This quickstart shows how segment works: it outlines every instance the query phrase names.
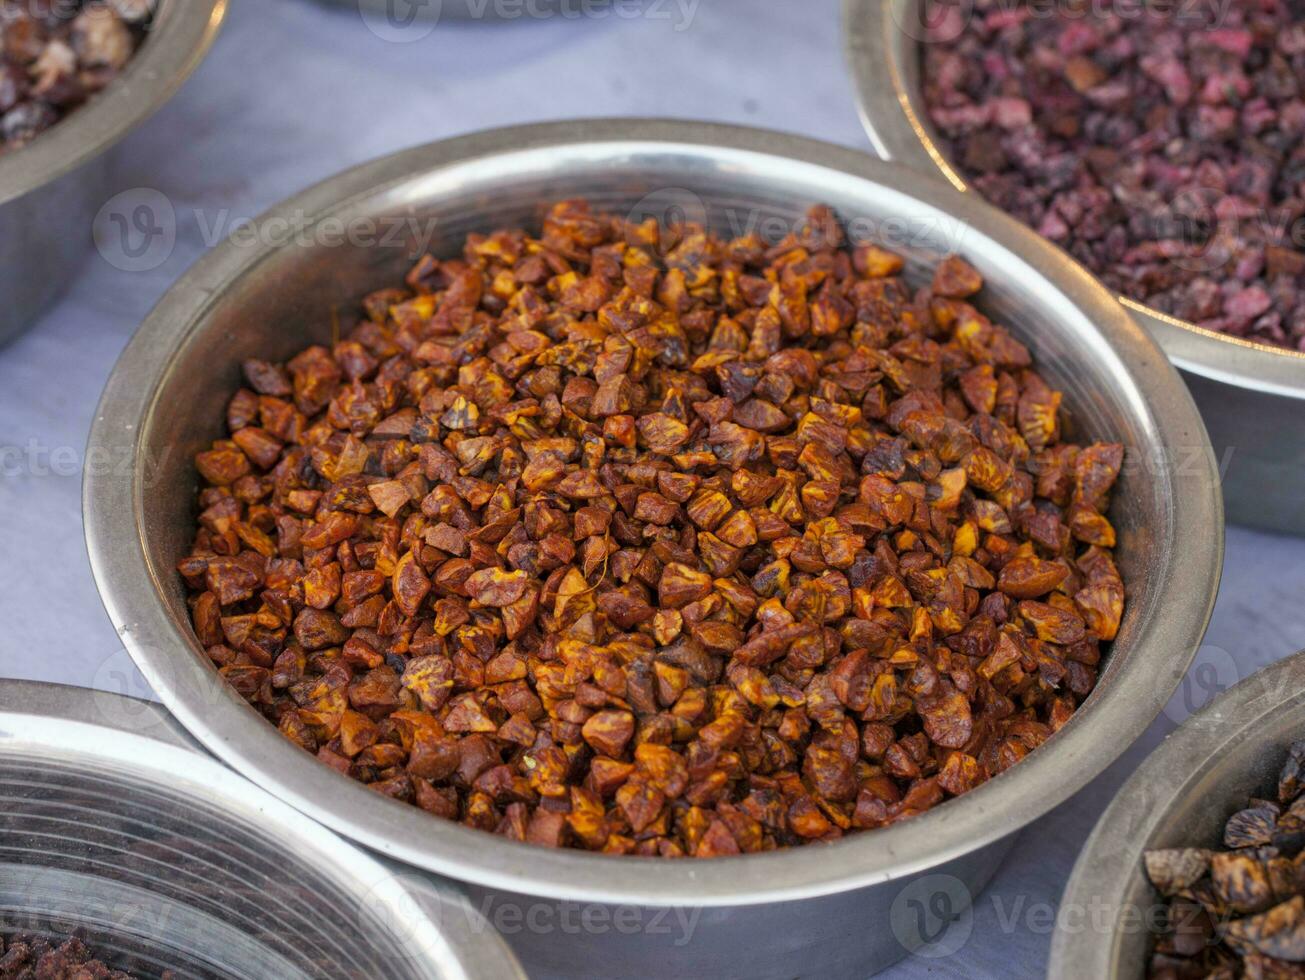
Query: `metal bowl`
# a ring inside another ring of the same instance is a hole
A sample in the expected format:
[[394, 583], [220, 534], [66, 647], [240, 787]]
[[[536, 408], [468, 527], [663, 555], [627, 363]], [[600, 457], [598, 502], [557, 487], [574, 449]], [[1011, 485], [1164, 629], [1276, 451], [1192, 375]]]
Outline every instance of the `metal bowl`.
[[[1160, 350], [1095, 281], [1028, 230], [971, 196], [857, 152], [777, 133], [699, 123], [592, 119], [493, 131], [413, 149], [343, 173], [268, 213], [258, 224], [270, 230], [299, 215], [309, 229], [290, 242], [218, 247], [183, 277], [140, 328], [108, 382], [91, 435], [88, 460], [130, 460], [130, 466], [88, 465], [83, 504], [91, 561], [107, 609], [127, 648], [159, 696], [199, 740], [247, 776], [335, 829], [407, 863], [473, 883], [505, 906], [534, 912], [554, 900], [629, 907], [631, 928], [569, 934], [564, 927], [527, 929], [510, 937], [534, 975], [639, 975], [640, 968], [728, 976], [793, 976], [821, 968], [867, 974], [906, 952], [884, 923], [901, 885], [941, 865], [977, 893], [996, 867], [1013, 833], [1083, 787], [1144, 730], [1183, 675], [1206, 628], [1222, 561], [1222, 513], [1212, 453], [1191, 399]], [[220, 680], [193, 635], [175, 562], [187, 552], [194, 527], [192, 454], [221, 434], [224, 403], [240, 382], [239, 362], [249, 356], [280, 358], [331, 335], [333, 317], [371, 290], [399, 281], [414, 256], [413, 238], [432, 230], [431, 251], [456, 254], [465, 234], [518, 223], [536, 227], [544, 202], [574, 196], [636, 217], [688, 215], [731, 235], [746, 227], [784, 232], [820, 201], [908, 257], [907, 276], [919, 283], [943, 253], [960, 251], [985, 277], [984, 309], [1030, 344], [1044, 374], [1063, 388], [1076, 433], [1116, 438], [1130, 447], [1112, 515], [1121, 536], [1117, 556], [1131, 594], [1124, 622], [1096, 691], [1070, 724], [1029, 759], [978, 789], [907, 823], [819, 846], [707, 862], [631, 859], [530, 847], [439, 820], [350, 782], [288, 742]], [[404, 248], [338, 244], [350, 229], [393, 230]], [[678, 944], [673, 922], [646, 910], [697, 909], [691, 940]]]
[[[1305, 362], [1305, 354], [1222, 335], [1168, 315], [1124, 296], [1118, 297], [1137, 321], [1157, 340], [1173, 364], [1179, 368], [1200, 409], [1222, 469], [1226, 505], [1230, 521], [1274, 531], [1305, 535]], [[863, 122], [877, 151], [884, 157], [945, 178], [960, 191], [969, 190], [965, 178], [949, 164], [944, 146], [931, 124], [921, 96], [919, 47], [923, 0], [843, 0], [848, 57], [857, 88]]]
[[108, 190], [109, 149], [169, 100], [202, 59], [216, 36], [226, 10], [228, 0], [158, 0], [148, 37], [119, 79], [96, 97], [24, 147], [0, 158], [0, 346], [18, 335], [70, 285], [92, 243], [92, 224]]
[[1258, 671], [1217, 698], [1170, 735], [1130, 778], [1098, 822], [1077, 861], [1061, 901], [1062, 916], [1068, 909], [1080, 926], [1055, 930], [1047, 976], [1071, 978], [1142, 978], [1145, 974], [1158, 911], [1167, 904], [1147, 879], [1141, 862], [1144, 850], [1171, 847], [1221, 847], [1224, 823], [1252, 797], [1275, 798], [1278, 775], [1291, 743], [1305, 737], [1305, 655], [1305, 650]]
[[0, 681], [0, 930], [82, 936], [99, 959], [151, 978], [171, 969], [179, 980], [320, 980], [524, 978], [507, 948], [460, 893], [368, 856], [235, 774], [202, 751], [159, 706], [103, 692], [18, 681]]

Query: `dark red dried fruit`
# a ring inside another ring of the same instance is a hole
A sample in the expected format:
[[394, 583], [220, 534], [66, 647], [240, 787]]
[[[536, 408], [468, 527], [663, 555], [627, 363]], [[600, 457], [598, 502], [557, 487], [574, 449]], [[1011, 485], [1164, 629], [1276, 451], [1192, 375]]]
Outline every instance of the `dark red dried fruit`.
[[105, 3], [98, 0], [63, 0], [59, 3], [0, 0], [0, 156], [23, 146], [95, 96], [118, 77], [146, 36], [152, 15], [150, 4], [141, 13], [127, 0]]
[[[928, 0], [922, 56], [924, 102], [952, 160], [979, 193], [1069, 251], [1112, 288], [1168, 314], [1237, 337], [1305, 351], [1305, 256], [1299, 227], [1305, 208], [1305, 42], [1299, 5], [1289, 0], [1205, 4], [1144, 2], [1127, 11], [1088, 11], [1079, 3], [1043, 4], [1028, 0]], [[944, 295], [963, 295], [963, 285], [947, 282]]]

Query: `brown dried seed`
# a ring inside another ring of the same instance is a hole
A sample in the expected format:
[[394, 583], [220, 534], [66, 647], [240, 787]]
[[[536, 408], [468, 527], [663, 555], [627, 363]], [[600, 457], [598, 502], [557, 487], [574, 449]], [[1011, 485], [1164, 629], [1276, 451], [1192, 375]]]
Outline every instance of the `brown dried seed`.
[[1265, 864], [1254, 856], [1243, 853], [1216, 853], [1211, 857], [1210, 876], [1216, 892], [1222, 901], [1231, 908], [1239, 912], [1260, 912], [1272, 905], [1273, 894]]
[[[1028, 350], [969, 303], [979, 276], [957, 258], [938, 268], [933, 292], [919, 293], [899, 257], [871, 245], [848, 247], [831, 211], [813, 210], [808, 227], [777, 248], [755, 236], [722, 242], [700, 229], [631, 225], [570, 200], [551, 208], [537, 237], [511, 230], [470, 237], [460, 257], [421, 259], [403, 287], [366, 297], [358, 324], [329, 347], [309, 347], [284, 366], [252, 360], [225, 412], [230, 434], [200, 454], [199, 530], [179, 572], [191, 592], [194, 630], [220, 674], [299, 746], [383, 794], [510, 839], [618, 854], [701, 857], [767, 850], [906, 820], [1003, 772], [1064, 726], [1094, 685], [1106, 641], [1123, 622], [1125, 587], [1110, 557], [1109, 495], [1122, 458], [1117, 447], [1067, 445], [1058, 424], [1059, 395], [1035, 374]], [[1305, 828], [1282, 815], [1263, 863], [1275, 900], [1288, 893]]]
[[201, 476], [210, 483], [221, 486], [229, 485], [250, 472], [249, 460], [236, 444], [230, 444], [197, 454], [195, 461]]
[[1057, 588], [1069, 575], [1069, 568], [1061, 563], [1045, 561], [1034, 557], [1021, 557], [1008, 562], [1002, 569], [998, 577], [997, 586], [1000, 591], [1017, 599], [1035, 599]]
[[1278, 812], [1274, 809], [1266, 806], [1245, 809], [1233, 814], [1225, 824], [1224, 835], [1224, 846], [1231, 848], [1252, 847], [1271, 844], [1277, 825]]
[[431, 590], [431, 581], [411, 551], [402, 556], [396, 565], [392, 581], [394, 600], [404, 615], [411, 617], [417, 615], [424, 600]]
[[521, 599], [525, 594], [529, 581], [529, 575], [524, 570], [506, 571], [499, 568], [486, 568], [472, 573], [465, 581], [464, 586], [468, 594], [478, 602], [488, 606], [505, 607]]
[[982, 287], [982, 278], [976, 270], [962, 259], [953, 255], [944, 259], [935, 270], [932, 288], [936, 294], [950, 298], [961, 299], [977, 293]]
[[1298, 895], [1260, 914], [1228, 923], [1226, 929], [1229, 936], [1247, 944], [1267, 956], [1292, 963], [1305, 962], [1305, 896]]
[[1147, 877], [1164, 896], [1172, 896], [1194, 884], [1204, 876], [1210, 867], [1211, 851], [1198, 848], [1151, 849], [1143, 854]]
[[598, 753], [618, 759], [635, 731], [635, 718], [631, 712], [622, 710], [611, 710], [597, 713], [588, 719], [584, 724], [582, 730], [583, 737]]
[[654, 413], [640, 418], [636, 424], [640, 437], [653, 452], [671, 454], [677, 451], [687, 443], [689, 438], [689, 428], [684, 422], [663, 413]]
[[1068, 645], [1081, 641], [1086, 633], [1083, 618], [1073, 611], [1033, 600], [1020, 601], [1017, 608], [1021, 617], [1032, 627], [1038, 638], [1046, 642]]
[[411, 501], [410, 493], [406, 484], [398, 480], [393, 480], [369, 485], [367, 489], [369, 496], [379, 510], [389, 517], [393, 517], [406, 505]]
[[661, 605], [669, 608], [678, 609], [692, 602], [705, 598], [712, 591], [712, 577], [706, 573], [692, 568], [680, 562], [671, 562], [663, 570], [658, 583], [658, 592]]

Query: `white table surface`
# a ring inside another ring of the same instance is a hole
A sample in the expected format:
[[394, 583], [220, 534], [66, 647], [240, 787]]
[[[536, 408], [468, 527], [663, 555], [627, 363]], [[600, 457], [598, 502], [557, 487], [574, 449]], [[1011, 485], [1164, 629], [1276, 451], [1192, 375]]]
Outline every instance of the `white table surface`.
[[[148, 695], [100, 605], [85, 554], [80, 517], [80, 461], [99, 392], [118, 354], [151, 306], [204, 249], [207, 229], [248, 216], [347, 166], [405, 147], [482, 128], [553, 118], [605, 115], [697, 117], [788, 130], [869, 151], [843, 61], [837, 0], [671, 0], [654, 15], [545, 21], [528, 17], [500, 24], [444, 22], [414, 43], [395, 43], [367, 29], [353, 8], [328, 12], [310, 0], [234, 0], [227, 25], [209, 58], [175, 100], [128, 139], [117, 154], [116, 190], [150, 188], [167, 196], [178, 214], [178, 241], [170, 258], [153, 271], [128, 273], [95, 254], [71, 292], [31, 332], [0, 352], [0, 674]], [[1087, 789], [1024, 831], [1015, 853], [977, 903], [970, 938], [952, 956], [909, 959], [886, 975], [894, 978], [1038, 976], [1044, 974], [1053, 913], [1076, 852], [1117, 787], [1150, 749], [1188, 713], [1177, 700], [1124, 757]], [[1222, 593], [1199, 661], [1222, 688], [1305, 645], [1305, 541], [1230, 528]], [[1209, 683], [1192, 683], [1194, 702], [1203, 703]]]

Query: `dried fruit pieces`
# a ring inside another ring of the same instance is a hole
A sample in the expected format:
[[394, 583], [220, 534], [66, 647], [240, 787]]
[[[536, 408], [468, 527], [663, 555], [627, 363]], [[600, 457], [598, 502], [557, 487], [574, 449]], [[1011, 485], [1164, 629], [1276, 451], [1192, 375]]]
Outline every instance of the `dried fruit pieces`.
[[[110, 968], [102, 961], [78, 938], [69, 938], [59, 941], [58, 937], [36, 934], [17, 933], [6, 935], [0, 932], [0, 978], [38, 978], [42, 980], [133, 980], [135, 974]], [[174, 976], [171, 970], [164, 970], [162, 980], [169, 980]]]
[[623, 221], [570, 200], [549, 208], [538, 236], [510, 230], [469, 237], [459, 257], [421, 260], [402, 287], [365, 297], [362, 316], [332, 347], [310, 346], [283, 365], [251, 359], [226, 412], [230, 436], [200, 454], [199, 530], [179, 570], [190, 589], [195, 632], [224, 678], [296, 744], [373, 789], [447, 819], [544, 846], [667, 857], [736, 855], [828, 839], [905, 820], [987, 781], [1051, 738], [1094, 687], [1103, 647], [1123, 617], [1125, 588], [1110, 554], [1109, 496], [1124, 459], [1121, 446], [1064, 442], [1059, 395], [1036, 373], [1028, 349], [974, 306], [983, 280], [963, 259], [949, 257], [922, 288], [905, 281], [901, 259], [874, 245], [850, 245], [829, 209], [815, 208], [803, 228], [777, 242]]
[[923, 96], [931, 121], [945, 140], [950, 158], [980, 194], [1069, 251], [1117, 291], [1175, 317], [1238, 337], [1305, 351], [1305, 254], [1299, 221], [1305, 209], [1305, 21], [1293, 0], [1237, 0], [1214, 4], [1135, 4], [1127, 10], [1000, 0], [930, 0], [922, 54]]
[[1247, 807], [1232, 814], [1225, 824], [1221, 851], [1197, 848], [1173, 848], [1148, 851], [1144, 856], [1146, 874], [1158, 891], [1169, 900], [1166, 931], [1156, 939], [1149, 975], [1156, 978], [1247, 976], [1288, 978], [1305, 975], [1305, 796], [1298, 777], [1305, 754], [1305, 740], [1291, 744], [1279, 780], [1275, 799], [1251, 799]]
[[0, 0], [0, 155], [23, 146], [97, 94], [119, 75], [142, 43], [152, 16], [152, 4], [141, 0], [113, 0], [107, 3], [76, 0], [25, 2], [21, 0]]

